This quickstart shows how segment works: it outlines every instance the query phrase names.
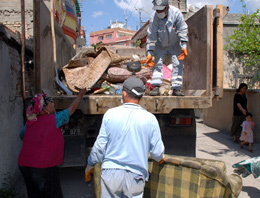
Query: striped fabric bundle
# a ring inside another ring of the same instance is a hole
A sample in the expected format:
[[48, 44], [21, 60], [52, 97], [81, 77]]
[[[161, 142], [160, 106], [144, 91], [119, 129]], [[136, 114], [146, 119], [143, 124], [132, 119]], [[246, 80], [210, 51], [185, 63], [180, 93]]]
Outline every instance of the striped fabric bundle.
[[[226, 173], [226, 168], [224, 162], [215, 160], [211, 160], [179, 156], [165, 155], [165, 161], [162, 165], [152, 160], [149, 160], [149, 174], [150, 172], [149, 181], [145, 184], [144, 195], [145, 198], [201, 198], [213, 198], [211, 197], [218, 198], [233, 198], [238, 197], [242, 187], [242, 180], [240, 176], [234, 174], [227, 176]], [[100, 197], [99, 195], [101, 190], [100, 185], [100, 175], [101, 171], [100, 164], [95, 166], [95, 187], [96, 197]]]

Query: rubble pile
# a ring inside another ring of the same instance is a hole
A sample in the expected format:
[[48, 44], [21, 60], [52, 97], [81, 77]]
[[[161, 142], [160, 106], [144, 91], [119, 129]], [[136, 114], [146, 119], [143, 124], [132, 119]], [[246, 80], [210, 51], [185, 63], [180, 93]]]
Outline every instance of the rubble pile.
[[[152, 72], [153, 60], [146, 64], [145, 60], [141, 60], [141, 57], [137, 55], [129, 56], [121, 56], [117, 54], [112, 50], [106, 47], [102, 47], [96, 52], [79, 52], [70, 60], [68, 64], [63, 67], [62, 70], [64, 77], [62, 84], [73, 93], [78, 93], [80, 89], [84, 88], [86, 87], [89, 92], [93, 94], [122, 94], [122, 84], [128, 77], [135, 76], [140, 78], [144, 81], [146, 89], [147, 96], [154, 87], [149, 83], [151, 78]], [[166, 77], [163, 84], [161, 88], [162, 95], [168, 95], [168, 91], [170, 90], [170, 85], [171, 71], [168, 67], [164, 65], [164, 72]], [[140, 69], [137, 71], [133, 71], [127, 67], [133, 63], [137, 63], [140, 65]], [[62, 90], [68, 94], [68, 91], [64, 91], [64, 87]]]

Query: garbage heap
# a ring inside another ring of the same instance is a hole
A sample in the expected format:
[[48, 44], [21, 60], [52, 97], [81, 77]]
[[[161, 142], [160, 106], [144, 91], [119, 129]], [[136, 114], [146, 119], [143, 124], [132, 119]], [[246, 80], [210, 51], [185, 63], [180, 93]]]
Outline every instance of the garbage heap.
[[[121, 56], [113, 51], [107, 47], [102, 47], [96, 52], [80, 52], [75, 55], [69, 62], [69, 63], [62, 68], [63, 80], [60, 81], [63, 83], [57, 83], [63, 92], [67, 93], [69, 95], [80, 92], [79, 90], [86, 87], [89, 93], [94, 94], [104, 94], [113, 95], [122, 94], [122, 85], [124, 81], [129, 77], [134, 76], [138, 77], [144, 81], [146, 89], [145, 93], [147, 96], [154, 87], [150, 84], [152, 72], [152, 68], [154, 64], [153, 61], [147, 63], [144, 59], [143, 61], [141, 56], [136, 54], [131, 56]], [[164, 65], [163, 69], [164, 77], [163, 84], [161, 90], [161, 95], [168, 95], [168, 91], [170, 90], [171, 71], [168, 67]], [[133, 69], [138, 64], [140, 65], [139, 69]], [[129, 65], [135, 66], [130, 69]]]

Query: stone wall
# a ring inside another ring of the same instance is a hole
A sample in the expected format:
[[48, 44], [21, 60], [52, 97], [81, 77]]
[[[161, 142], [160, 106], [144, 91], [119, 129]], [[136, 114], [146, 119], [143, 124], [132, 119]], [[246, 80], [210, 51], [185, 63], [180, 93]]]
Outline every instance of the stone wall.
[[[22, 145], [22, 141], [19, 137], [20, 130], [22, 129], [24, 124], [23, 115], [23, 110], [22, 85], [20, 49], [21, 49], [19, 38], [19, 35], [15, 34], [10, 30], [2, 25], [0, 25], [0, 66], [1, 70], [0, 75], [1, 82], [0, 87], [0, 113], [1, 111], [0, 118], [1, 122], [0, 129], [0, 151], [0, 189], [2, 186], [2, 181], [4, 181], [4, 178], [12, 178], [15, 180], [20, 174], [18, 170], [17, 161], [18, 156]], [[27, 88], [27, 95], [30, 95], [32, 91], [33, 73], [31, 69], [27, 68], [25, 72], [27, 81], [26, 80]], [[32, 52], [27, 52], [27, 58], [31, 58]]]
[[[0, 23], [1, 23], [7, 26], [10, 30], [21, 32], [21, 1], [19, 0], [1, 0], [0, 3]], [[26, 38], [28, 38], [32, 37], [33, 33], [33, 5], [32, 0], [25, 0], [25, 26]]]

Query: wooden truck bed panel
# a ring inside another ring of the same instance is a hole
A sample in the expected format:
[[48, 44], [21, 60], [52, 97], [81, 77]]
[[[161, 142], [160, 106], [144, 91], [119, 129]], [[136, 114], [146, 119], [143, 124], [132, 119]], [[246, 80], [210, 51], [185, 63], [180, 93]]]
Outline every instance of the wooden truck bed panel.
[[[172, 109], [190, 109], [207, 108], [211, 106], [211, 101], [212, 101], [210, 97], [192, 96], [177, 97], [175, 96], [144, 96], [141, 100], [140, 105], [147, 110], [152, 113], [157, 114], [166, 114], [170, 113]], [[78, 108], [85, 114], [103, 114], [109, 109], [121, 105], [121, 95], [113, 95], [115, 96], [107, 95], [92, 95], [90, 96], [84, 96]], [[57, 96], [53, 97], [55, 104], [55, 109], [64, 109], [68, 107], [72, 102], [75, 98], [75, 96]]]

